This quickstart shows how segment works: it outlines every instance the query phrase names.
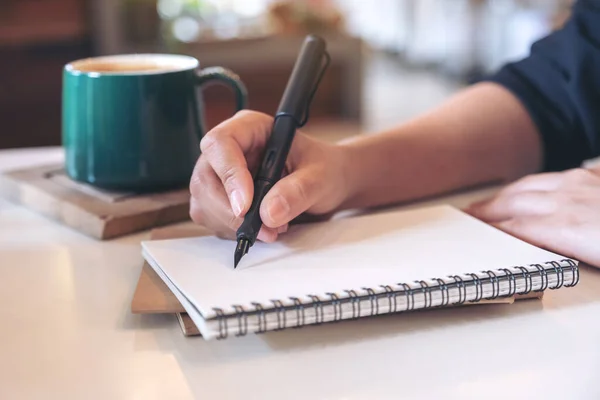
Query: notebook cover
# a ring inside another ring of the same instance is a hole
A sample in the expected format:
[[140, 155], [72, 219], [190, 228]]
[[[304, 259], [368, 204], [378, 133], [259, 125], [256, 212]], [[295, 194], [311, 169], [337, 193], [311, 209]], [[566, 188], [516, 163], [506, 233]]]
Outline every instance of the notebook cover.
[[[145, 262], [144, 262], [132, 301], [131, 306], [131, 312], [135, 314], [160, 314], [171, 313], [176, 314], [184, 335], [189, 336], [194, 336], [200, 334], [197, 328], [179, 301], [153, 269]], [[154, 229], [149, 237], [153, 240], [169, 239], [211, 235], [211, 231], [201, 226], [193, 225], [192, 226], [174, 227], [169, 227]], [[512, 304], [515, 300], [534, 299], [541, 299], [543, 296], [543, 292], [532, 292], [526, 295], [519, 295], [508, 298], [500, 298], [492, 300], [486, 300], [476, 303], [465, 303], [465, 305], [498, 304]]]
[[[135, 292], [131, 304], [131, 311], [135, 314], [144, 314], [179, 313], [186, 312], [184, 308], [162, 280], [148, 264], [144, 262]], [[181, 226], [156, 229], [151, 232], [150, 238], [154, 240], [201, 236], [212, 234], [209, 230], [200, 226]]]

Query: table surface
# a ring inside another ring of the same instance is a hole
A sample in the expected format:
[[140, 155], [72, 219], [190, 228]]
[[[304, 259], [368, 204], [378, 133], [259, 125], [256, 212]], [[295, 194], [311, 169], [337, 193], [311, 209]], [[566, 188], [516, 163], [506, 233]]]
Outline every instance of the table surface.
[[[149, 399], [236, 398], [385, 399], [484, 399], [600, 399], [600, 386], [597, 382], [600, 367], [600, 272], [583, 266], [578, 287], [548, 292], [542, 301], [524, 301], [510, 305], [476, 306], [392, 315], [218, 341], [183, 337], [174, 315], [131, 315], [129, 307], [141, 268], [140, 241], [149, 237], [147, 232], [101, 243], [53, 222], [26, 209], [0, 199], [0, 362], [0, 399]], [[0, 170], [63, 160], [60, 148], [1, 151]], [[456, 195], [439, 200], [460, 206], [488, 194], [489, 190]]]

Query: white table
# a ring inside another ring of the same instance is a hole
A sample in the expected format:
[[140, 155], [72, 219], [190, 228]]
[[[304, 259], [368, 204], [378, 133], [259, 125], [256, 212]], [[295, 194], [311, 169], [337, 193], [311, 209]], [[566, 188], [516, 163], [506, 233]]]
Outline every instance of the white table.
[[[139, 241], [148, 237], [147, 233], [101, 243], [0, 199], [0, 399], [136, 399], [247, 398], [266, 399], [295, 398], [320, 399], [514, 399], [600, 399], [600, 272], [583, 267], [578, 287], [547, 293], [543, 301], [527, 301], [512, 305], [467, 307], [388, 316], [211, 342], [183, 336], [173, 315], [141, 316], [129, 313], [129, 306], [142, 264]], [[0, 151], [0, 170], [63, 159], [59, 149]], [[450, 197], [451, 202], [461, 205], [486, 193]]]

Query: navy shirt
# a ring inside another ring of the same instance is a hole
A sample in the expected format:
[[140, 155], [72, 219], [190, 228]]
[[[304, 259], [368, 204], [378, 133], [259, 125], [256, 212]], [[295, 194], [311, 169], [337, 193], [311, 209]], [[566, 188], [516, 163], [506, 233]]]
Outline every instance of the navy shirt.
[[527, 58], [504, 66], [489, 79], [507, 88], [518, 97], [530, 114], [542, 137], [545, 161], [544, 171], [556, 171], [580, 166], [583, 161], [600, 155], [600, 0], [579, 0], [574, 4], [571, 17], [563, 28], [534, 43]]

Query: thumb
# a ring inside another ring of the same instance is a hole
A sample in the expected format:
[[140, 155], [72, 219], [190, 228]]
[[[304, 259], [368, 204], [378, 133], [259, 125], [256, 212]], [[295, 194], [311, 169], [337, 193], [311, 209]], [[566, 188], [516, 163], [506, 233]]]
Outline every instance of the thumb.
[[260, 214], [264, 225], [271, 228], [277, 228], [286, 224], [313, 206], [319, 200], [321, 193], [321, 187], [318, 181], [319, 174], [309, 168], [296, 171], [278, 181], [274, 187], [267, 193], [261, 205]]

